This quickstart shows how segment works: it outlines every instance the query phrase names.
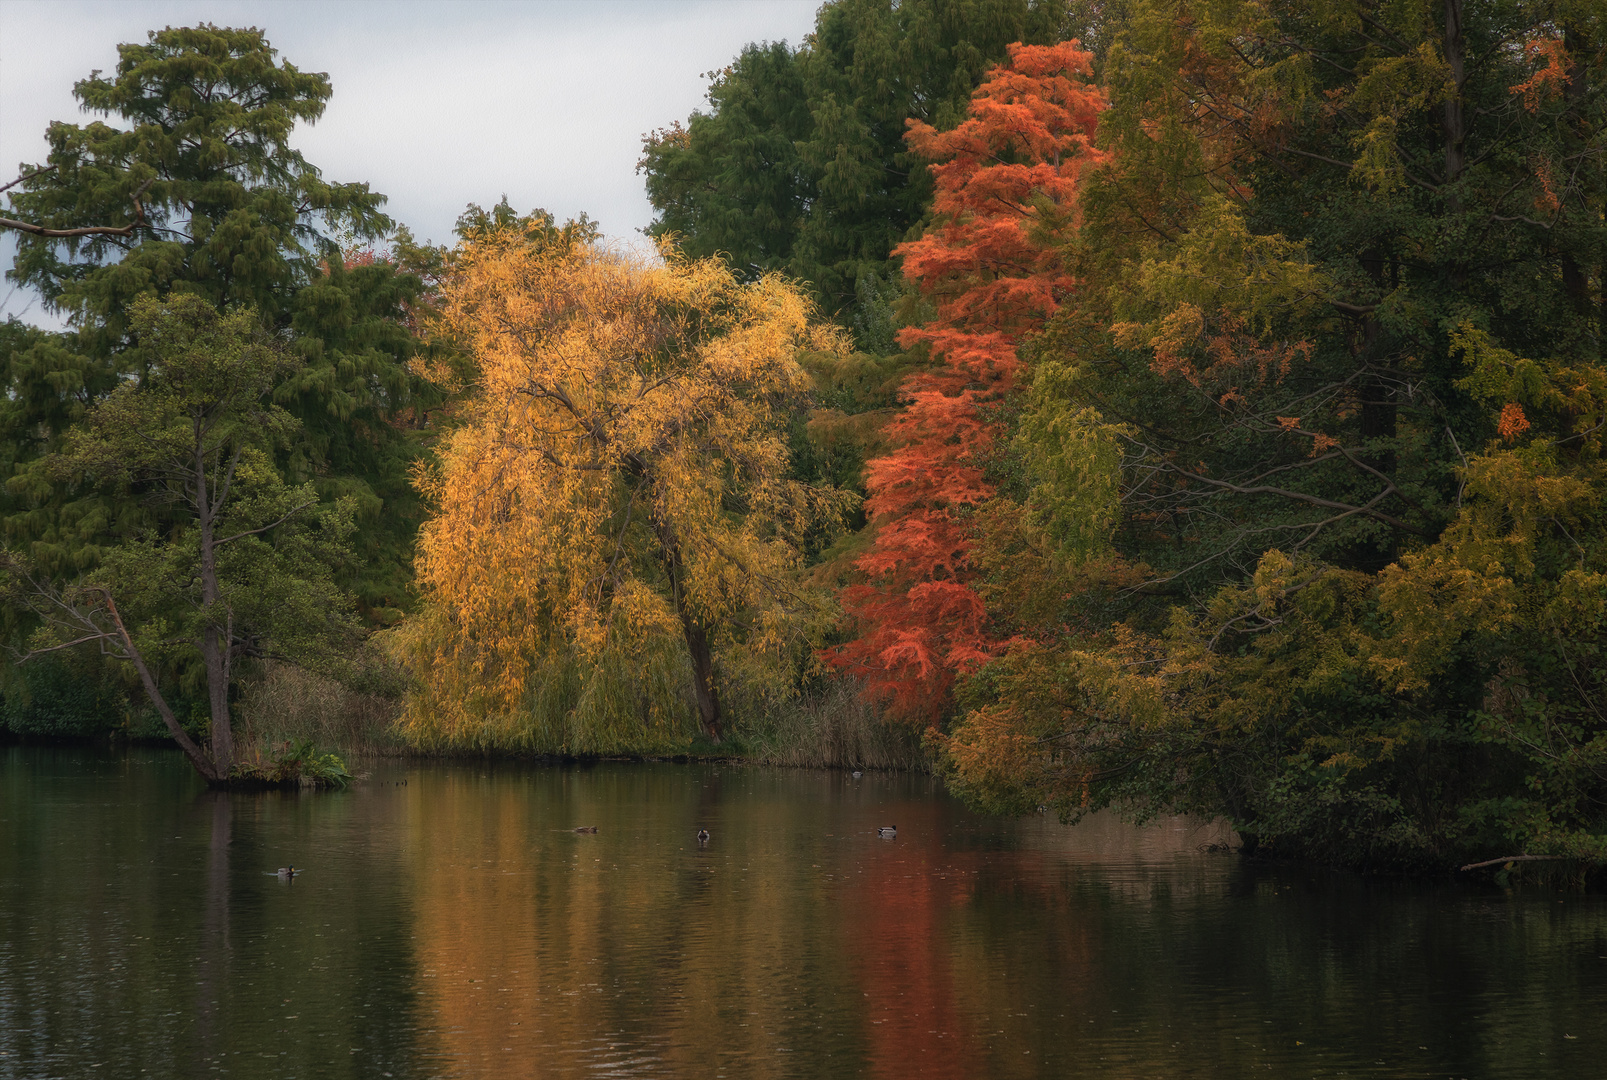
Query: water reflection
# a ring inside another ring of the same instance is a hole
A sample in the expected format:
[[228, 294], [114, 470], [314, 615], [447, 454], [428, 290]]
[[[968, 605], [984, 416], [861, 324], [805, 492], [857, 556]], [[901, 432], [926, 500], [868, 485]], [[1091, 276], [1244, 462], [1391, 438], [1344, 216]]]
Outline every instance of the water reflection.
[[219, 1002], [227, 996], [232, 958], [230, 935], [230, 888], [229, 859], [232, 836], [234, 800], [222, 793], [206, 792], [196, 801], [199, 813], [210, 811], [204, 882], [204, 912], [202, 916], [193, 1013], [197, 1017], [196, 1046], [199, 1056], [192, 1064], [195, 1075], [203, 1072], [208, 1065], [225, 1057], [227, 1049], [219, 1020]]
[[[1254, 865], [1200, 849], [1217, 836], [1197, 822], [1167, 821], [1141, 831], [1104, 818], [1068, 830], [1050, 821], [1003, 822], [972, 817], [922, 779], [709, 767], [605, 765], [587, 769], [379, 766], [370, 785], [337, 796], [214, 796], [199, 790], [176, 755], [9, 749], [0, 763], [0, 1077], [123, 1075], [565, 1077], [1398, 1076], [1565, 1077], [1589, 1075], [1607, 1050], [1599, 1017], [1607, 1000], [1607, 903], [1595, 898], [1384, 884]], [[270, 872], [290, 862], [307, 872], [289, 884]], [[897, 821], [897, 840], [877, 839], [876, 826]]]

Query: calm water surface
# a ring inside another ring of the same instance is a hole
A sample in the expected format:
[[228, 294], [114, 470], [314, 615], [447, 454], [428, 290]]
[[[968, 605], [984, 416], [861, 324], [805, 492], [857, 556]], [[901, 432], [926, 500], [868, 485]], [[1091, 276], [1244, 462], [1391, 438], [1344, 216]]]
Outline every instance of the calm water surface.
[[[584, 768], [379, 764], [363, 787], [335, 795], [208, 795], [176, 753], [0, 748], [0, 1077], [1136, 1077], [1607, 1077], [1607, 903], [1600, 897], [1382, 883], [1245, 864], [1233, 855], [1200, 851], [1214, 831], [1185, 819], [1138, 830], [1104, 818], [1076, 826], [975, 817], [925, 779], [731, 767], [613, 764]], [[289, 862], [307, 871], [288, 885], [270, 873]], [[878, 840], [876, 826], [896, 822], [897, 840]]]

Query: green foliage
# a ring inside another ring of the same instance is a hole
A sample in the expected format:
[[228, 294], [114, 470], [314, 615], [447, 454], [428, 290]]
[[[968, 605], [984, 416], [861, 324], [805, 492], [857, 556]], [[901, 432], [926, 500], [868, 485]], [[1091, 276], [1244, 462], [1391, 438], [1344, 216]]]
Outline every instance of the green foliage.
[[0, 697], [0, 729], [19, 735], [66, 736], [70, 737], [103, 736], [121, 728], [128, 708], [126, 692], [107, 668], [93, 657], [57, 654], [9, 670], [6, 689]]
[[288, 144], [295, 123], [317, 121], [332, 91], [327, 78], [279, 61], [260, 31], [204, 25], [151, 32], [147, 43], [121, 45], [115, 78], [95, 74], [75, 85], [74, 94], [88, 111], [116, 118], [122, 125], [53, 123], [45, 135], [51, 149], [45, 161], [21, 170], [30, 177], [10, 199], [15, 216], [56, 229], [139, 223], [130, 238], [96, 236], [66, 240], [23, 235], [11, 278], [39, 289], [48, 302], [94, 336], [88, 351], [101, 356], [119, 341], [129, 303], [141, 293], [176, 289], [205, 297], [215, 305], [251, 304], [275, 325], [289, 317], [297, 290], [317, 276], [320, 261], [340, 255], [337, 243], [310, 222], [321, 221], [365, 240], [383, 235], [392, 225], [379, 209], [384, 200], [361, 184], [330, 184]]
[[[153, 525], [126, 533], [89, 568], [58, 573], [14, 551], [2, 552], [9, 601], [40, 624], [30, 643], [35, 653], [93, 644], [130, 665], [170, 732], [210, 782], [225, 782], [234, 766], [230, 696], [237, 661], [269, 653], [328, 671], [349, 654], [357, 632], [347, 599], [333, 580], [333, 567], [345, 561], [352, 514], [350, 501], [322, 507], [311, 484], [287, 485], [272, 457], [300, 431], [296, 419], [270, 400], [275, 387], [298, 371], [298, 361], [262, 330], [249, 308], [222, 316], [202, 297], [177, 293], [164, 302], [148, 296], [136, 299], [130, 312], [131, 349], [141, 373], [90, 406], [45, 467], [54, 479], [144, 507]], [[189, 736], [158, 676], [176, 670], [181, 684], [204, 687], [208, 725], [204, 748]]]
[[406, 368], [416, 348], [406, 317], [421, 297], [422, 281], [364, 247], [392, 230], [380, 196], [361, 183], [330, 183], [289, 144], [295, 124], [316, 122], [332, 92], [328, 79], [278, 59], [260, 30], [201, 26], [154, 31], [145, 44], [122, 45], [114, 75], [94, 74], [73, 89], [85, 109], [110, 121], [50, 125], [46, 161], [21, 169], [26, 179], [10, 193], [11, 216], [54, 229], [129, 225], [131, 234], [54, 238], [21, 233], [11, 280], [36, 288], [72, 327], [66, 334], [12, 331], [0, 337], [0, 370], [7, 393], [0, 409], [0, 508], [8, 540], [54, 570], [91, 567], [119, 537], [154, 523], [132, 503], [62, 486], [44, 473], [43, 462], [89, 406], [140, 371], [138, 351], [128, 350], [132, 305], [139, 296], [195, 295], [220, 310], [253, 309], [303, 360], [294, 377], [277, 385], [276, 400], [301, 423], [302, 438], [278, 448], [279, 465], [293, 483], [314, 482], [324, 499], [350, 497], [364, 521], [358, 554], [341, 572], [373, 622], [392, 621], [409, 602], [410, 546], [421, 515], [407, 476], [422, 447], [409, 418], [436, 400]]
[[1607, 861], [1607, 693], [1600, 666], [1606, 545], [1602, 421], [1607, 414], [1607, 219], [1603, 218], [1607, 45], [1594, 7], [1507, 2], [1458, 8], [1460, 34], [1412, 5], [1288, 4], [1130, 5], [1105, 57], [1111, 104], [1099, 128], [1112, 163], [1090, 178], [1080, 234], [1064, 249], [1083, 293], [1033, 346], [1033, 388], [1014, 447], [1032, 480], [1025, 507], [978, 514], [994, 619], [1017, 633], [1019, 646], [964, 688], [962, 720], [937, 742], [959, 789], [1000, 811], [1050, 804], [1069, 817], [1112, 804], [1142, 815], [1175, 808], [1228, 816], [1253, 847], [1360, 868], [1425, 870], [1522, 852]]
[[1012, 41], [1038, 45], [1060, 40], [1072, 25], [1067, 3], [1024, 0], [909, 0], [892, 6], [880, 0], [830, 0], [818, 12], [815, 32], [795, 51], [780, 43], [750, 45], [725, 69], [712, 74], [708, 110], [646, 137], [639, 171], [646, 174], [648, 195], [659, 215], [649, 233], [673, 236], [692, 257], [723, 254], [745, 275], [780, 268], [813, 285], [823, 308], [854, 327], [862, 350], [890, 352], [885, 311], [892, 279], [888, 253], [922, 221], [933, 191], [928, 170], [904, 146], [906, 123], [911, 117], [947, 130], [963, 119], [971, 92]]
[[253, 778], [272, 784], [297, 784], [301, 786], [346, 789], [354, 778], [341, 757], [334, 753], [319, 751], [310, 739], [286, 743], [267, 768], [255, 771]]

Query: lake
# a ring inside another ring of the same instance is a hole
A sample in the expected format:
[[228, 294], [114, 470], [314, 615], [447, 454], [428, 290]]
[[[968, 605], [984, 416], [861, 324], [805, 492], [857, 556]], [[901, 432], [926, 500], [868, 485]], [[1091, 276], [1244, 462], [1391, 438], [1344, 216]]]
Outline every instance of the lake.
[[[591, 766], [378, 762], [366, 783], [342, 794], [208, 794], [175, 751], [0, 747], [0, 1077], [854, 1077], [1607, 1077], [1607, 898], [1475, 884], [1381, 882], [1298, 868], [1258, 865], [1207, 847], [1223, 835], [1207, 822], [1171, 818], [1140, 829], [1103, 815], [1069, 828], [1051, 819], [1001, 820], [973, 815], [927, 777], [699, 765], [604, 763]], [[305, 873], [283, 882], [272, 871], [291, 862]]]

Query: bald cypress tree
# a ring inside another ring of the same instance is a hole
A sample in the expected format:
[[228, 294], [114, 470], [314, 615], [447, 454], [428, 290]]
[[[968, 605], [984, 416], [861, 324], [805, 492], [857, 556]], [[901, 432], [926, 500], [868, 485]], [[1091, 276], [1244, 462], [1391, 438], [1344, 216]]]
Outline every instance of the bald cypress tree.
[[[373, 624], [395, 618], [409, 591], [412, 540], [419, 515], [407, 468], [418, 452], [417, 435], [405, 422], [422, 386], [405, 367], [416, 346], [405, 317], [424, 286], [372, 251], [395, 227], [366, 183], [331, 181], [289, 143], [296, 125], [318, 120], [332, 94], [330, 79], [280, 58], [261, 30], [200, 25], [152, 32], [144, 43], [120, 45], [117, 69], [78, 81], [73, 92], [91, 121], [51, 123], [44, 160], [21, 165], [0, 224], [18, 235], [19, 251], [7, 277], [37, 290], [49, 308], [66, 319], [67, 330], [52, 334], [16, 326], [0, 338], [0, 514], [4, 543], [59, 580], [90, 571], [132, 538], [166, 526], [161, 506], [61, 475], [47, 466], [77, 424], [118, 387], [149, 375], [131, 333], [130, 312], [141, 297], [198, 296], [219, 313], [253, 310], [264, 332], [283, 344], [298, 361], [272, 389], [273, 401], [298, 421], [298, 435], [274, 448], [274, 463], [287, 484], [311, 484], [323, 501], [348, 496], [360, 519], [354, 558], [335, 569]], [[9, 631], [14, 639], [32, 625], [23, 617]]]
[[[422, 287], [417, 279], [362, 253], [395, 227], [382, 208], [386, 199], [363, 183], [333, 183], [289, 144], [296, 124], [317, 121], [333, 92], [327, 74], [304, 72], [277, 55], [261, 30], [200, 25], [152, 32], [145, 43], [121, 45], [115, 73], [96, 72], [73, 87], [84, 110], [101, 118], [84, 124], [55, 121], [46, 132], [46, 159], [22, 166], [6, 215], [20, 242], [9, 279], [34, 288], [70, 326], [64, 335], [14, 335], [4, 361], [9, 393], [0, 406], [0, 446], [8, 540], [30, 544], [48, 564], [92, 563], [117, 513], [92, 509], [41, 473], [36, 464], [86, 408], [132, 374], [128, 314], [136, 297], [180, 293], [202, 296], [220, 311], [252, 307], [269, 331], [285, 335], [303, 363], [297, 376], [275, 390], [280, 403], [303, 423], [303, 436], [280, 456], [289, 480], [316, 480], [325, 495], [355, 494], [369, 521], [368, 554], [389, 565], [362, 574], [369, 611], [394, 607], [404, 593], [413, 506], [406, 476], [410, 440], [393, 422], [420, 387], [404, 367], [415, 346], [402, 318]], [[406, 513], [382, 513], [390, 501], [401, 502]]]

